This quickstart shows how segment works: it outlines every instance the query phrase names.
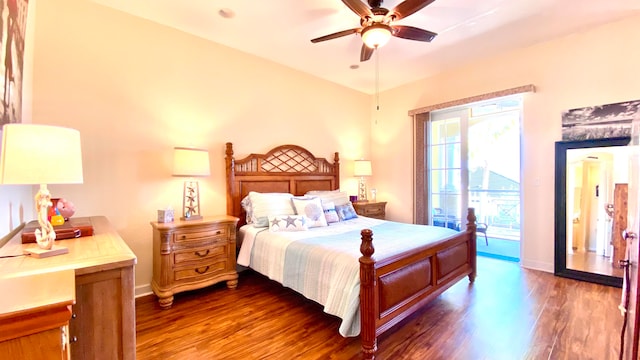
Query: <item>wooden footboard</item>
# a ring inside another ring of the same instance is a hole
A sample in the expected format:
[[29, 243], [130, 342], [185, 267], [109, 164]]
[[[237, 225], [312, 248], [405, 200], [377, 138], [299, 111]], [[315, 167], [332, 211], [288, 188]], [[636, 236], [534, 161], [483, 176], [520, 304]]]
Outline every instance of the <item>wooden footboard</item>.
[[362, 230], [360, 268], [361, 286], [360, 290], [361, 344], [364, 359], [373, 359], [377, 348], [377, 337], [415, 312], [461, 279], [467, 276], [473, 283], [476, 273], [476, 218], [473, 208], [468, 208], [466, 230], [436, 243], [391, 257], [378, 260], [374, 259], [373, 232], [368, 229]]

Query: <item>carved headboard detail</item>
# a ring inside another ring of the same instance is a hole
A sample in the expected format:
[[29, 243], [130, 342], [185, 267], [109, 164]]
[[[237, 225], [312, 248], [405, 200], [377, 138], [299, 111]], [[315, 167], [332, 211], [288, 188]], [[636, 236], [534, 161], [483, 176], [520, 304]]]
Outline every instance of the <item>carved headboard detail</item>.
[[227, 207], [227, 214], [240, 218], [239, 226], [245, 223], [245, 214], [240, 203], [245, 196], [251, 191], [264, 192], [285, 192], [300, 196], [311, 190], [334, 190], [339, 188], [339, 154], [335, 151], [333, 164], [323, 158], [318, 158], [304, 148], [296, 145], [281, 145], [264, 154], [252, 154], [240, 160], [234, 159], [232, 143], [226, 143]]

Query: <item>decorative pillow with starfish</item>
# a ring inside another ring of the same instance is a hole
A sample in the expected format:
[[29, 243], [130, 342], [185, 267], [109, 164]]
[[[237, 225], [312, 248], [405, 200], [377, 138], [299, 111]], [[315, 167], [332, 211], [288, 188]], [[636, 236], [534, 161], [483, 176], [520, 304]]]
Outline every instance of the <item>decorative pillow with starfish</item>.
[[277, 216], [269, 216], [269, 231], [273, 232], [292, 231], [304, 231], [308, 230], [308, 222], [304, 215], [279, 215]]

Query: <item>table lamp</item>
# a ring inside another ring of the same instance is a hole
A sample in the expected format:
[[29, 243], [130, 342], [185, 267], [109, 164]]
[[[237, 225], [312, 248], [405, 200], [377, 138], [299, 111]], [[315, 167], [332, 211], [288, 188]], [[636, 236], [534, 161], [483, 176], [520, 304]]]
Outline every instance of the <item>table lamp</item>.
[[359, 186], [358, 201], [367, 201], [367, 197], [366, 184], [365, 177], [372, 175], [372, 171], [371, 162], [368, 160], [356, 160], [354, 166], [354, 175], [360, 177]]
[[202, 219], [199, 198], [199, 183], [192, 177], [204, 177], [210, 175], [210, 168], [209, 155], [208, 150], [184, 147], [175, 147], [174, 150], [173, 176], [182, 176], [191, 178], [184, 182], [183, 191], [183, 215], [180, 220], [197, 220]]
[[78, 130], [62, 127], [34, 124], [14, 124], [5, 124], [2, 129], [2, 143], [0, 153], [0, 184], [24, 184], [41, 185], [35, 197], [35, 208], [38, 213], [38, 221], [41, 228], [35, 230], [37, 248], [25, 248], [24, 253], [36, 257], [45, 257], [67, 253], [69, 249], [54, 244], [56, 237], [54, 228], [48, 219], [48, 208], [52, 206], [51, 196], [46, 184], [79, 184], [83, 182], [82, 160], [80, 134]]

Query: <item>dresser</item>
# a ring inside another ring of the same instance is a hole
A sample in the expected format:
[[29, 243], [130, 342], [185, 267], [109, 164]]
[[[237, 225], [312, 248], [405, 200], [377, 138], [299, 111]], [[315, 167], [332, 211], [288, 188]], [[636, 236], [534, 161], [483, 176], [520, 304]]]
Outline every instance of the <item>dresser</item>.
[[223, 215], [204, 218], [200, 220], [178, 220], [168, 223], [150, 222], [153, 229], [153, 277], [151, 285], [153, 291], [157, 296], [160, 307], [166, 309], [172, 306], [174, 299], [174, 294], [185, 291], [197, 289], [225, 281], [228, 288], [237, 288], [238, 274], [236, 270], [236, 228], [239, 218]]
[[384, 220], [386, 215], [386, 202], [377, 202], [367, 201], [365, 202], [354, 202], [353, 205], [355, 210], [358, 215], [374, 218], [380, 219]]
[[72, 269], [34, 274], [24, 274], [8, 277], [0, 276], [0, 289], [11, 296], [0, 296], [0, 352], [2, 358], [13, 359], [65, 360], [69, 359], [69, 323], [75, 298], [74, 273]]
[[[56, 241], [57, 245], [68, 247], [69, 253], [45, 258], [31, 258], [27, 256], [20, 256], [0, 259], [0, 269], [3, 277], [23, 277], [25, 284], [31, 284], [30, 275], [35, 275], [66, 270], [72, 270], [74, 275], [75, 300], [69, 322], [70, 359], [135, 359], [136, 343], [134, 284], [134, 268], [137, 258], [112, 226], [106, 217], [97, 216], [85, 218], [93, 225], [94, 235], [72, 239]], [[21, 237], [19, 233], [2, 247], [0, 254], [5, 255], [20, 253], [21, 248], [35, 246], [35, 244], [21, 244]]]

